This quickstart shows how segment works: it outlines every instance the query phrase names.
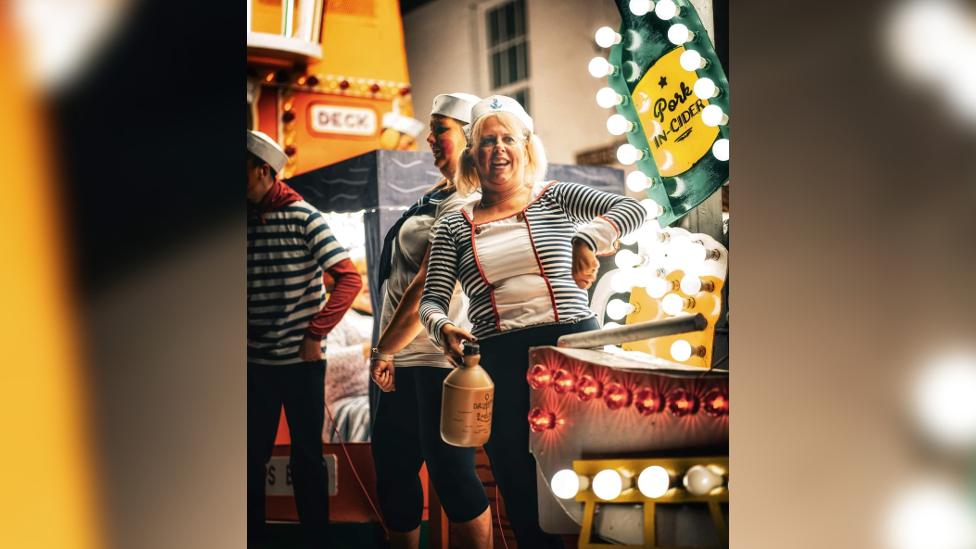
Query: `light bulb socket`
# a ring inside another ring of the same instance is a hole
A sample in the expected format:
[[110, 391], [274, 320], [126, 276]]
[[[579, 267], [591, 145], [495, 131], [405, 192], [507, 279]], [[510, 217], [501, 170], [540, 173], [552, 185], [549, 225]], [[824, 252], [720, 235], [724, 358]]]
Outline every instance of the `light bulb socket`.
[[701, 345], [692, 345], [691, 352], [691, 357], [697, 357], [702, 358], [706, 356], [707, 351], [705, 346]]
[[721, 258], [721, 254], [720, 250], [716, 249], [706, 249], [706, 253], [705, 260], [717, 260]]

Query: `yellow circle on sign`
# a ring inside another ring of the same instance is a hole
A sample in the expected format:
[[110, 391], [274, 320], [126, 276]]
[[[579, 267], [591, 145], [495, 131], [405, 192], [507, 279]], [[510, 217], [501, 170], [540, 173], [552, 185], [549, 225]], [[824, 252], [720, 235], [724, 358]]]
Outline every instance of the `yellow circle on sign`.
[[674, 176], [685, 172], [707, 153], [719, 132], [718, 127], [705, 126], [700, 114], [709, 101], [696, 97], [692, 90], [697, 77], [697, 73], [687, 71], [680, 66], [679, 58], [686, 48], [678, 47], [660, 58], [645, 74], [632, 93], [633, 103], [650, 107], [637, 110], [653, 157], [661, 176]]

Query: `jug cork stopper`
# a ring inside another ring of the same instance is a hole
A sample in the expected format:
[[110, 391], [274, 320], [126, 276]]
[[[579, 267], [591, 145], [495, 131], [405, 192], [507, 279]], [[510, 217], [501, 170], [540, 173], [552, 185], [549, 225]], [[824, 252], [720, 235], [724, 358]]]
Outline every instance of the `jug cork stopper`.
[[480, 355], [480, 348], [479, 344], [468, 341], [463, 342], [463, 355], [465, 356]]

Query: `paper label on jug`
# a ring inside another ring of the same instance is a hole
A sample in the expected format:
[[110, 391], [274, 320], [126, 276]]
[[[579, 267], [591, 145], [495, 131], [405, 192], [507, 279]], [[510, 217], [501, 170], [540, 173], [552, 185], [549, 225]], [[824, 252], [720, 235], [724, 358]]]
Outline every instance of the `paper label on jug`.
[[441, 426], [442, 437], [449, 443], [462, 446], [476, 446], [486, 443], [490, 435], [493, 400], [493, 388], [485, 389], [471, 389], [467, 390], [445, 385], [443, 394]]

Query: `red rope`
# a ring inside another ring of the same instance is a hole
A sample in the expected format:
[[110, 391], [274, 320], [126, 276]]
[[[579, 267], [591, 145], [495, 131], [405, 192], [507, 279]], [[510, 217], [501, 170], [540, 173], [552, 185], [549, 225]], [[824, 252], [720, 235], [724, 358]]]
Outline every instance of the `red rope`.
[[377, 518], [385, 534], [387, 539], [389, 539], [389, 530], [385, 524], [381, 514], [371, 498], [360, 476], [342, 439], [338, 434], [338, 426], [327, 404], [325, 408], [333, 427], [333, 433], [344, 453], [355, 478], [369, 504]]

